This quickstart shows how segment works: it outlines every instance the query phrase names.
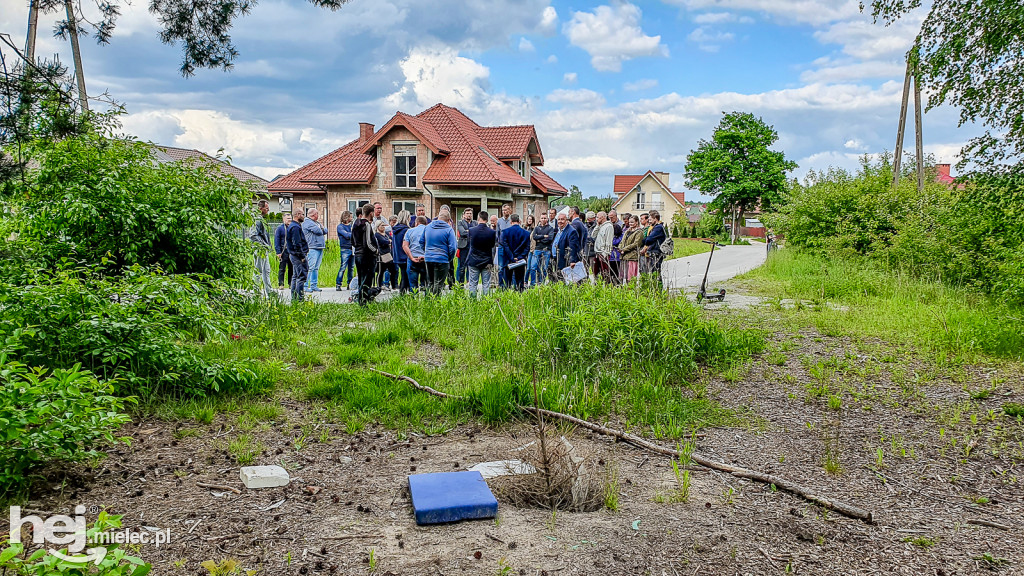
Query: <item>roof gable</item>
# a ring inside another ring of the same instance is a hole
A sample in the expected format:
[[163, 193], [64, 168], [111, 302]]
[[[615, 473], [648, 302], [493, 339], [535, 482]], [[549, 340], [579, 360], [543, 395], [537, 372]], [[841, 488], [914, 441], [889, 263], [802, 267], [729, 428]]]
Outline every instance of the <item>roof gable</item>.
[[[543, 165], [543, 158], [537, 138], [534, 126], [530, 125], [521, 125], [517, 126], [479, 127], [475, 131], [493, 155], [502, 160], [514, 160], [530, 155], [532, 164]], [[536, 153], [530, 153], [531, 143], [535, 147]]]
[[620, 193], [619, 190], [620, 185], [625, 186], [625, 184], [632, 182], [632, 186], [624, 189], [618, 199], [612, 207], [615, 208], [626, 199], [631, 191], [648, 179], [652, 180], [676, 203], [680, 206], [685, 208], [685, 192], [675, 193], [662, 182], [652, 170], [648, 170], [645, 174], [638, 176], [633, 175], [621, 176], [615, 175], [614, 185], [616, 193]]
[[382, 138], [395, 127], [402, 126], [411, 132], [435, 154], [445, 155], [450, 153], [451, 148], [433, 125], [416, 116], [411, 116], [402, 112], [397, 112], [394, 117], [362, 145], [361, 151], [368, 154], [373, 151], [374, 146], [379, 145]]
[[552, 194], [566, 195], [569, 191], [539, 168], [535, 166], [531, 168], [531, 184], [535, 186], [545, 193]]

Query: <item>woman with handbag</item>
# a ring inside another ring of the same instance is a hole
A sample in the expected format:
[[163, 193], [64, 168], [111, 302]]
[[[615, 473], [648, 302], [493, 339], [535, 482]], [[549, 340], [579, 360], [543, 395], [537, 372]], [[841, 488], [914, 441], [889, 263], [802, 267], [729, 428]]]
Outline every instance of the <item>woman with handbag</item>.
[[391, 248], [392, 244], [391, 239], [387, 233], [387, 222], [383, 220], [377, 222], [375, 238], [379, 247], [379, 269], [377, 279], [377, 283], [381, 288], [385, 288], [385, 274], [388, 273], [390, 288], [395, 289], [398, 287], [398, 278]]

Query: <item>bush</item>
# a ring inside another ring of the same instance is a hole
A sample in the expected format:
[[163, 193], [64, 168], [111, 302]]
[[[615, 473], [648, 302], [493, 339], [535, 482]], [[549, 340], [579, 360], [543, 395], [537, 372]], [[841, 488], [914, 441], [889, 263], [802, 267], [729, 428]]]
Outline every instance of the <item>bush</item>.
[[14, 181], [12, 197], [16, 199], [10, 223], [19, 238], [7, 249], [19, 256], [16, 269], [28, 261], [43, 269], [66, 258], [88, 265], [102, 265], [107, 274], [119, 274], [123, 268], [134, 265], [146, 267], [158, 266], [168, 273], [196, 273], [218, 278], [241, 280], [250, 275], [252, 246], [239, 232], [251, 225], [253, 192], [236, 179], [213, 168], [180, 163], [156, 164], [149, 145], [94, 133], [59, 141], [39, 140], [28, 148], [36, 166], [27, 172], [25, 182]]
[[0, 284], [0, 338], [15, 334], [23, 325], [35, 328], [22, 336], [17, 358], [29, 365], [68, 369], [80, 363], [102, 380], [112, 382], [117, 393], [148, 398], [156, 395], [201, 396], [216, 392], [255, 392], [270, 386], [265, 377], [251, 367], [238, 361], [207, 359], [199, 351], [200, 342], [227, 337], [246, 314], [245, 301], [217, 281], [181, 275], [169, 276], [135, 267], [128, 269], [123, 277], [105, 276], [102, 270], [88, 270], [67, 265], [53, 272], [36, 272], [33, 282], [25, 285]]
[[[144, 576], [151, 571], [152, 566], [137, 557], [128, 555], [125, 549], [114, 543], [104, 544], [106, 552], [102, 559], [93, 563], [71, 562], [63, 560], [40, 549], [29, 555], [22, 543], [11, 543], [9, 537], [0, 553], [0, 566], [6, 575], [9, 568], [14, 575], [35, 576], [51, 576], [65, 574], [72, 576]], [[110, 532], [121, 528], [121, 516], [110, 515], [105, 511], [101, 511], [96, 522], [86, 528], [87, 541], [102, 532]], [[67, 554], [67, 548], [62, 553]]]
[[793, 184], [779, 212], [768, 216], [769, 224], [784, 232], [788, 245], [834, 256], [860, 256], [869, 258], [888, 268], [929, 280], [936, 280], [985, 292], [1016, 305], [1024, 305], [1024, 229], [1019, 225], [1024, 218], [1024, 176], [1003, 175], [997, 176], [975, 175], [958, 187], [932, 182], [926, 185], [923, 195], [917, 193], [915, 180], [903, 178], [898, 188], [892, 188], [891, 166], [884, 156], [878, 163], [864, 160], [859, 171], [854, 174], [836, 168], [810, 174], [804, 184]]
[[113, 395], [113, 385], [98, 380], [89, 372], [74, 364], [71, 368], [51, 370], [32, 368], [11, 359], [11, 354], [22, 347], [21, 338], [35, 336], [31, 330], [17, 330], [5, 339], [5, 345], [0, 351], [0, 422], [4, 432], [0, 446], [0, 459], [3, 463], [0, 473], [0, 498], [10, 498], [24, 492], [33, 470], [50, 461], [81, 461], [98, 455], [97, 445], [102, 442], [115, 442], [114, 432], [129, 419], [121, 413], [126, 401]]

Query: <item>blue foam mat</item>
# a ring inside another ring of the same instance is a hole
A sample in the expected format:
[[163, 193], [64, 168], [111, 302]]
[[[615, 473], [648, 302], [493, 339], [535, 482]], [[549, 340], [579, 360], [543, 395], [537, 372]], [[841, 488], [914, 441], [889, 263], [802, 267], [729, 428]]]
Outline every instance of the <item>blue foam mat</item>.
[[498, 503], [481, 474], [476, 471], [433, 473], [412, 475], [408, 477], [411, 496], [417, 524], [421, 525], [454, 522], [464, 520], [494, 518], [497, 513]]

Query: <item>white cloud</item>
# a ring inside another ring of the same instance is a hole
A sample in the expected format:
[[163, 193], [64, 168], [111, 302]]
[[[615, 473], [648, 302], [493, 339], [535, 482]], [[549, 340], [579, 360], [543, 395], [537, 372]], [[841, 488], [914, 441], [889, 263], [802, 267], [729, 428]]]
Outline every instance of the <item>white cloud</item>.
[[424, 108], [439, 102], [471, 110], [479, 108], [486, 93], [490, 72], [488, 68], [472, 59], [460, 56], [455, 49], [445, 46], [415, 47], [399, 65], [406, 80], [399, 90], [388, 97], [388, 103], [398, 106], [405, 105], [417, 105]]
[[574, 156], [576, 157], [563, 156], [546, 162], [544, 169], [549, 172], [556, 173], [575, 171], [587, 171], [585, 172], [598, 171], [605, 172], [611, 170], [618, 170], [628, 167], [629, 163], [619, 158], [601, 155], [592, 155], [590, 156]]
[[568, 85], [575, 84], [578, 80], [578, 74], [574, 72], [570, 72], [563, 75], [563, 83]]
[[547, 95], [546, 99], [551, 102], [582, 108], [586, 108], [599, 107], [605, 105], [605, 98], [600, 94], [592, 90], [586, 89], [571, 90], [563, 89], [556, 89]]
[[558, 18], [557, 12], [555, 8], [551, 6], [546, 6], [543, 11], [538, 29], [539, 34], [552, 35], [557, 32]]
[[874, 24], [868, 16], [858, 18], [833, 24], [826, 29], [815, 32], [814, 37], [824, 44], [841, 44], [843, 53], [858, 59], [870, 60], [888, 57], [902, 57], [910, 49], [919, 30], [922, 19], [920, 14], [914, 14], [889, 26]]
[[551, 55], [550, 54], [546, 60], [547, 64], [556, 64], [558, 63], [558, 59], [556, 55], [552, 54]]
[[693, 22], [701, 25], [731, 23], [740, 23], [747, 24], [755, 22], [752, 18], [745, 16], [740, 16], [731, 12], [709, 12], [699, 14], [693, 17]]
[[867, 147], [861, 140], [854, 138], [846, 141], [844, 145], [844, 148], [855, 151], [866, 151]]
[[525, 53], [531, 53], [535, 51], [534, 45], [525, 37], [521, 37], [518, 46], [518, 51]]
[[660, 84], [657, 79], [643, 79], [633, 82], [626, 82], [623, 86], [624, 91], [641, 91], [651, 89], [656, 87]]
[[637, 6], [626, 2], [619, 2], [612, 6], [599, 6], [592, 12], [575, 12], [571, 21], [565, 25], [564, 32], [572, 45], [582, 48], [590, 54], [592, 67], [600, 71], [620, 71], [624, 61], [644, 56], [668, 56], [668, 48], [662, 44], [660, 36], [647, 36], [640, 27], [641, 11]]
[[669, 3], [682, 6], [690, 10], [702, 10], [706, 9], [756, 12], [767, 15], [782, 23], [822, 25], [851, 17], [860, 13], [858, 0], [663, 0]]
[[734, 39], [734, 34], [726, 32], [712, 31], [705, 27], [698, 27], [687, 36], [688, 40], [697, 44], [699, 49], [708, 52], [717, 52], [723, 43], [730, 42]]
[[905, 64], [891, 61], [858, 61], [847, 59], [838, 61], [827, 58], [823, 58], [815, 61], [815, 68], [805, 71], [801, 75], [801, 81], [807, 83], [840, 83], [872, 78], [889, 78], [901, 76], [905, 69]]

